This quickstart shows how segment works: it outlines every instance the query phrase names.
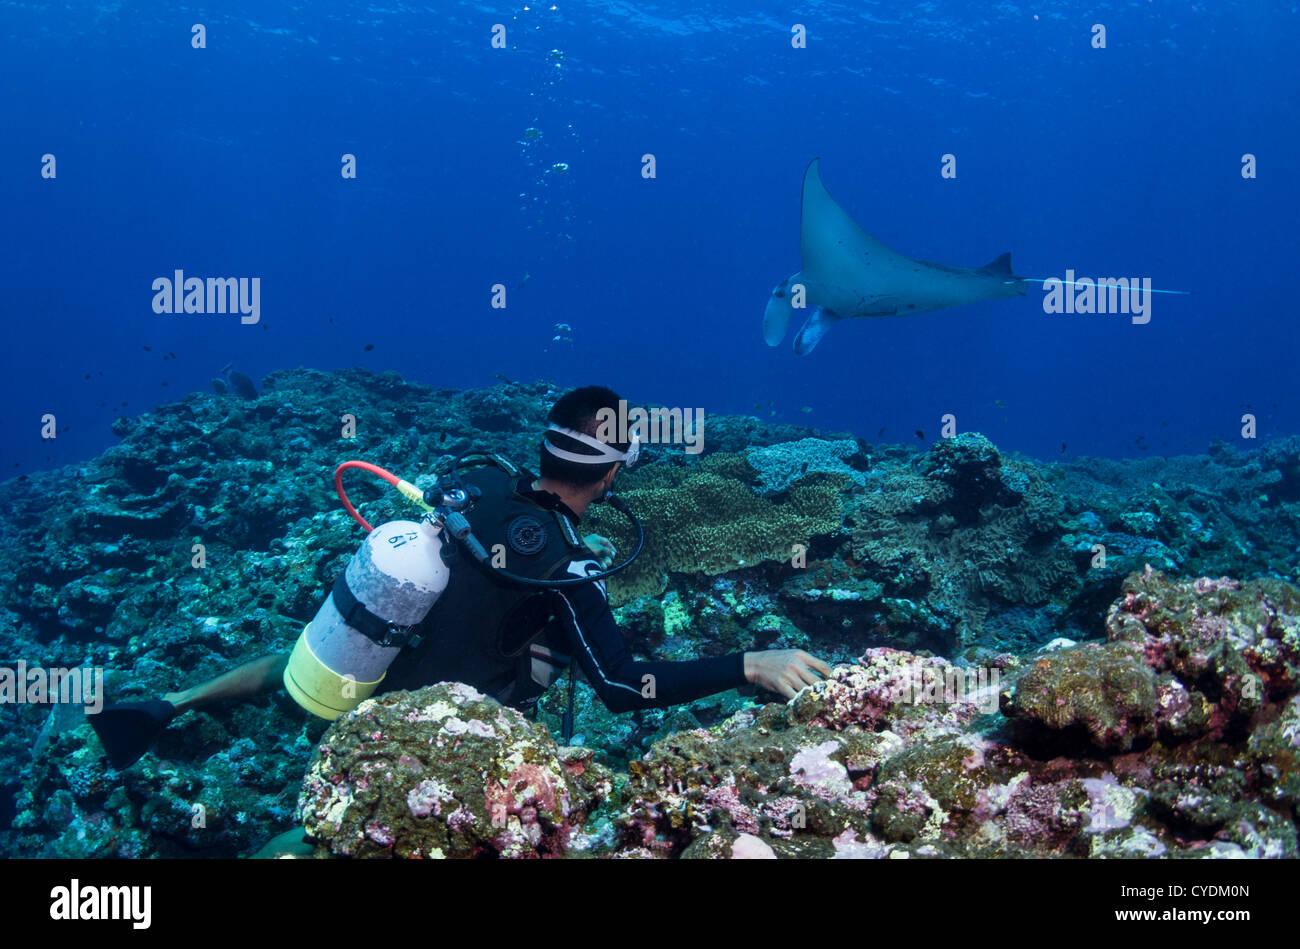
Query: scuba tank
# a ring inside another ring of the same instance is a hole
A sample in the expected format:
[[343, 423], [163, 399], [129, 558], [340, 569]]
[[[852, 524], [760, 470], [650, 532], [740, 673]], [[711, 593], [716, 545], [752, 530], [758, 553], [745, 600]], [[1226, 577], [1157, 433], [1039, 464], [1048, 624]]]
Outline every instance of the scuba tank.
[[373, 693], [398, 652], [411, 641], [414, 627], [422, 621], [446, 587], [450, 573], [441, 556], [443, 542], [431, 522], [391, 521], [371, 531], [296, 644], [285, 669], [284, 682], [291, 696], [305, 709], [330, 721], [350, 710]]
[[[415, 632], [447, 586], [450, 574], [443, 546], [455, 543], [478, 563], [487, 565], [489, 556], [462, 512], [472, 508], [480, 495], [477, 487], [464, 488], [458, 472], [464, 458], [480, 458], [475, 464], [494, 464], [516, 477], [520, 470], [501, 456], [474, 454], [455, 459], [450, 475], [427, 493], [380, 467], [361, 461], [346, 461], [335, 470], [334, 483], [345, 510], [370, 533], [334, 585], [330, 594], [297, 641], [284, 671], [285, 688], [302, 708], [331, 721], [356, 707], [376, 690], [400, 650], [419, 641]], [[342, 473], [352, 467], [374, 473], [428, 512], [419, 521], [397, 520], [372, 528], [353, 507], [342, 487]], [[631, 565], [645, 544], [643, 527], [622, 501], [610, 495], [605, 499], [631, 520], [639, 533], [635, 551], [622, 564], [579, 578], [542, 581], [494, 568], [496, 574], [512, 582], [542, 588], [558, 588], [599, 581]]]

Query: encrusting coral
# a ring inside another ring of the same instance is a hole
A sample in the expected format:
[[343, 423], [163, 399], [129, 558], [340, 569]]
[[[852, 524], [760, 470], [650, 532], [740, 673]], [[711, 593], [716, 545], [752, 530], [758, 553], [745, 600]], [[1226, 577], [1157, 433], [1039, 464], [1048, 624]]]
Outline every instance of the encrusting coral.
[[[1293, 855], [1300, 779], [1294, 588], [1300, 574], [1300, 437], [1247, 450], [1216, 442], [1205, 455], [1121, 461], [1081, 458], [1045, 463], [1000, 450], [980, 434], [964, 432], [918, 449], [741, 416], [711, 416], [701, 455], [658, 444], [614, 485], [647, 524], [647, 549], [635, 566], [609, 582], [616, 617], [634, 655], [673, 660], [772, 647], [808, 649], [836, 666], [832, 679], [788, 704], [755, 705], [774, 697], [736, 689], [678, 707], [612, 715], [581, 680], [575, 689], [579, 750], [555, 748], [551, 738], [567, 701], [564, 685], [544, 695], [535, 726], [478, 699], [438, 698], [456, 714], [425, 726], [506, 782], [515, 768], [478, 743], [498, 740], [527, 752], [569, 809], [506, 799], [506, 828], [448, 829], [445, 788], [483, 796], [465, 812], [489, 815], [488, 780], [476, 774], [417, 779], [390, 801], [356, 785], [336, 831], [316, 820], [321, 852], [732, 857], [939, 855]], [[547, 411], [562, 390], [543, 381], [453, 392], [408, 383], [393, 373], [290, 371], [272, 373], [247, 397], [201, 393], [114, 424], [122, 443], [84, 465], [23, 475], [1, 484], [0, 614], [9, 653], [61, 667], [104, 666], [109, 701], [150, 699], [291, 646], [361, 539], [334, 498], [329, 475], [342, 459], [365, 458], [428, 488], [466, 450], [494, 451], [534, 466]], [[245, 856], [293, 825], [293, 807], [314, 754], [353, 781], [415, 733], [325, 725], [278, 696], [181, 715], [140, 762], [120, 773], [108, 768], [85, 718], [30, 704], [11, 707], [0, 750], [0, 849], [17, 856]], [[360, 477], [348, 489], [372, 524], [411, 514], [407, 501]], [[631, 532], [596, 504], [582, 526], [631, 551]], [[373, 815], [392, 812], [398, 831], [366, 833]], [[350, 760], [364, 746], [383, 753], [369, 764]], [[975, 685], [949, 702], [950, 682]], [[426, 708], [429, 697], [383, 698]], [[380, 719], [397, 706], [368, 707]]]

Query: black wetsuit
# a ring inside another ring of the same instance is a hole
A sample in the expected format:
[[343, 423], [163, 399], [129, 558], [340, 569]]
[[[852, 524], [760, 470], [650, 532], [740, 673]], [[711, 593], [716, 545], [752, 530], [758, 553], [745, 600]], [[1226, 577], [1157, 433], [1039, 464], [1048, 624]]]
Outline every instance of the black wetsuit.
[[[611, 613], [601, 581], [544, 590], [508, 582], [462, 553], [452, 564], [449, 585], [419, 628], [420, 644], [404, 649], [390, 667], [377, 692], [418, 688], [445, 680], [463, 681], [513, 707], [527, 707], [576, 659], [587, 680], [612, 712], [676, 705], [745, 684], [742, 653], [690, 661], [674, 662], [633, 660]], [[578, 518], [556, 495], [531, 489], [533, 476], [524, 470], [513, 477], [494, 468], [483, 468], [465, 475], [485, 492], [483, 500], [468, 515], [476, 536], [489, 551], [522, 520], [538, 550], [511, 541], [507, 566], [511, 571], [542, 580], [598, 573], [599, 567], [577, 535]]]

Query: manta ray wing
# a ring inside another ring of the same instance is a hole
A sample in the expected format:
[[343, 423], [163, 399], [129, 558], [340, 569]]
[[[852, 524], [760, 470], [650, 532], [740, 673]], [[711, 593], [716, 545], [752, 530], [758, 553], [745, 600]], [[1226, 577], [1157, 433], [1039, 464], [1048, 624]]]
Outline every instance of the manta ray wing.
[[899, 289], [906, 289], [909, 260], [895, 252], [866, 232], [836, 203], [823, 184], [819, 171], [819, 159], [814, 159], [807, 168], [803, 181], [800, 244], [803, 267], [801, 275], [810, 292], [808, 303], [826, 308], [843, 318], [856, 317], [862, 307], [884, 296], [900, 296]]
[[[810, 352], [836, 322], [844, 319], [904, 316], [985, 300], [1025, 294], [1023, 283], [1011, 271], [1009, 253], [978, 269], [928, 263], [901, 255], [867, 233], [836, 203], [821, 180], [818, 158], [813, 160], [806, 169], [803, 185], [800, 241], [803, 269], [775, 288], [764, 313], [764, 341], [773, 346], [780, 344], [800, 303], [811, 310], [795, 341], [795, 351], [801, 355]], [[802, 287], [802, 300], [796, 294]]]

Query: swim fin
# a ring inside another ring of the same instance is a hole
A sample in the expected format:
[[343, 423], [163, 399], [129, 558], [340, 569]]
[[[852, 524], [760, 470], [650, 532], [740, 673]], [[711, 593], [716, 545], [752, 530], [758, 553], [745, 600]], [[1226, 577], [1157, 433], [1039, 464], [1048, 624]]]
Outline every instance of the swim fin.
[[314, 846], [306, 841], [304, 827], [298, 826], [275, 837], [252, 855], [251, 859], [264, 859], [299, 858], [311, 857], [314, 853]]
[[164, 699], [105, 706], [99, 713], [87, 716], [107, 754], [111, 767], [121, 770], [135, 763], [148, 751], [162, 731], [177, 714], [175, 707]]

